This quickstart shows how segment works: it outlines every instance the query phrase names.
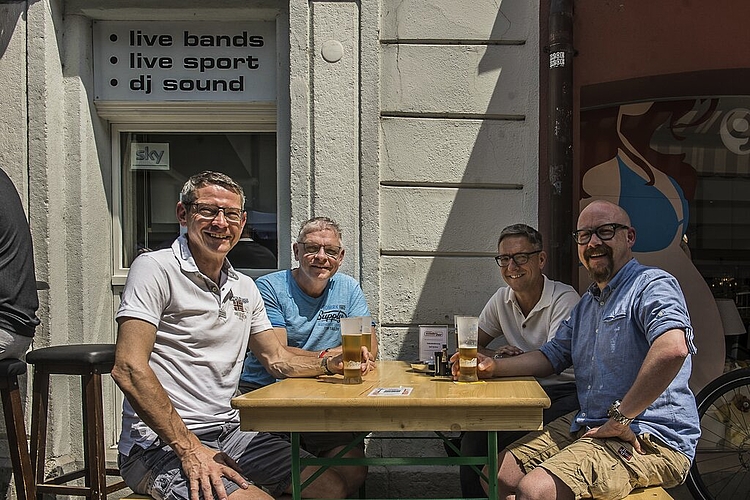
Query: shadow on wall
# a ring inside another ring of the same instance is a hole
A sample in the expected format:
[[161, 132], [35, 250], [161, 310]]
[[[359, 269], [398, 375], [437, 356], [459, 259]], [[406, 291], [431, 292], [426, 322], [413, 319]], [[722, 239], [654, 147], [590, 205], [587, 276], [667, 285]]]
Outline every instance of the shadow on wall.
[[[400, 193], [385, 195], [396, 200], [392, 223], [398, 227], [399, 241], [384, 235], [383, 276], [396, 276], [394, 286], [385, 288], [384, 302], [393, 310], [382, 310], [383, 326], [408, 330], [397, 354], [398, 359], [415, 359], [418, 355], [419, 324], [446, 324], [453, 330], [454, 315], [478, 316], [487, 301], [503, 283], [499, 269], [493, 259], [497, 251], [497, 239], [502, 227], [521, 222], [536, 226], [537, 200], [536, 194], [537, 165], [531, 163], [536, 156], [536, 119], [528, 120], [527, 114], [535, 94], [524, 89], [538, 69], [527, 64], [537, 44], [525, 44], [526, 32], [520, 27], [528, 8], [521, 2], [506, 1], [496, 16], [489, 37], [490, 44], [444, 45], [430, 48], [440, 53], [443, 61], [455, 60], [455, 67], [469, 70], [459, 78], [452, 78], [451, 68], [446, 68], [441, 78], [419, 78], [423, 89], [416, 92], [427, 97], [432, 90], [433, 99], [415, 97], [402, 107], [416, 116], [405, 119], [396, 116], [383, 121], [386, 164], [399, 164], [411, 177], [398, 186]], [[388, 136], [400, 130], [417, 137], [401, 150]], [[400, 49], [398, 71], [405, 71], [408, 50], [418, 51], [412, 46]], [[401, 79], [402, 91], [406, 94], [409, 80]], [[449, 349], [456, 348], [454, 338], [449, 334]], [[507, 45], [491, 43], [498, 40], [510, 41]], [[440, 105], [444, 109], [423, 109]], [[402, 150], [403, 158], [396, 157]]]

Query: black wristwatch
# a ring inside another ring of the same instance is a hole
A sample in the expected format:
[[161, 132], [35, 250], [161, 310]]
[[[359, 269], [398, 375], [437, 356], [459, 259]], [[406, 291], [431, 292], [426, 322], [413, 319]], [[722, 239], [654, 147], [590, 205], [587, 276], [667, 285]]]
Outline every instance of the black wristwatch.
[[634, 418], [627, 417], [620, 412], [620, 408], [621, 400], [615, 400], [609, 408], [607, 413], [608, 417], [623, 425], [628, 426], [633, 422]]

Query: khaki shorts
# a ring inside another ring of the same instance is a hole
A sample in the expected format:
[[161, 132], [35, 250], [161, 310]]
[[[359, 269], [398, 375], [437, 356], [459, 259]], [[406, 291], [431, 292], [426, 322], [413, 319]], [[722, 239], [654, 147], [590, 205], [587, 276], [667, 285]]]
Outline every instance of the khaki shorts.
[[591, 498], [606, 500], [625, 498], [634, 488], [660, 485], [669, 488], [681, 484], [685, 479], [690, 467], [690, 461], [685, 455], [672, 449], [648, 433], [638, 436], [644, 455], [635, 452], [631, 444], [614, 439], [579, 438], [585, 431], [570, 433], [570, 427], [575, 411], [552, 422], [541, 431], [532, 432], [510, 445], [508, 449], [519, 462], [522, 470], [527, 473], [539, 465], [560, 479], [572, 490], [576, 499]]

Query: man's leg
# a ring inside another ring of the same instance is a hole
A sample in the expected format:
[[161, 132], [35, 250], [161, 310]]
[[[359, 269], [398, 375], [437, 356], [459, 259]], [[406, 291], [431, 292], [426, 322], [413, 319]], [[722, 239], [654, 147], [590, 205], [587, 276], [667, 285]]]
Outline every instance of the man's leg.
[[[341, 432], [329, 432], [323, 433], [315, 432], [301, 433], [301, 442], [303, 449], [318, 457], [333, 457], [353, 441], [359, 433]], [[335, 470], [346, 484], [347, 497], [356, 493], [364, 483], [369, 469], [365, 466], [351, 466], [343, 465], [330, 467]], [[364, 458], [364, 444], [362, 442], [346, 453], [343, 457], [352, 458]]]
[[[291, 494], [291, 444], [287, 436], [283, 434], [259, 433], [253, 437], [253, 433], [241, 432], [237, 426], [221, 438], [221, 449], [235, 459], [246, 478], [267, 491], [274, 497], [278, 497], [285, 493]], [[348, 482], [336, 469], [328, 468], [309, 486], [302, 491], [302, 496], [306, 498], [345, 498], [348, 493]], [[307, 466], [301, 471], [301, 478], [303, 482], [317, 471], [318, 467]], [[309, 458], [314, 456], [301, 448], [300, 453], [301, 458]]]

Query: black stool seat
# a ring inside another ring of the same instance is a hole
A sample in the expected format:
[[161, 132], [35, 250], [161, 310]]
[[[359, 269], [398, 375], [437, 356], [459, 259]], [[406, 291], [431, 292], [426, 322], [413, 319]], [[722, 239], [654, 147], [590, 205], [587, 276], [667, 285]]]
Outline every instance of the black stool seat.
[[9, 450], [16, 487], [17, 500], [35, 500], [36, 496], [33, 470], [31, 464], [27, 443], [23, 408], [17, 376], [27, 373], [27, 364], [19, 359], [11, 358], [0, 360], [0, 396], [2, 400]]
[[[110, 485], [105, 481], [107, 476], [119, 476], [118, 468], [106, 469], [105, 459], [102, 384], [101, 375], [109, 373], [114, 365], [115, 344], [75, 344], [54, 346], [32, 350], [26, 357], [28, 363], [34, 366], [31, 442], [31, 455], [32, 467], [36, 475], [36, 494], [74, 495], [101, 500], [106, 499], [107, 494], [125, 487], [124, 481], [120, 480]], [[49, 397], [50, 375], [80, 375], [82, 383], [83, 423], [84, 449], [83, 468], [57, 477], [45, 479], [47, 416]], [[72, 481], [83, 477], [85, 486], [68, 485]]]
[[58, 363], [67, 364], [75, 366], [84, 366], [99, 367], [102, 373], [106, 373], [110, 372], [114, 364], [115, 354], [115, 344], [74, 344], [72, 345], [62, 345], [43, 348], [33, 350], [27, 354], [26, 359], [27, 363], [35, 365], [45, 363]]

